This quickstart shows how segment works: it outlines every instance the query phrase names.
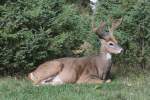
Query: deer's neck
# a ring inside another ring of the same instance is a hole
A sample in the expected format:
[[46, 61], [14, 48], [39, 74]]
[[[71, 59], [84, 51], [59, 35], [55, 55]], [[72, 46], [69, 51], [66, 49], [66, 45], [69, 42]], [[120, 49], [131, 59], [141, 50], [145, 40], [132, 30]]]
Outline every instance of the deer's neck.
[[106, 60], [111, 60], [112, 59], [112, 55], [110, 53], [106, 52], [100, 52], [101, 57]]
[[109, 60], [113, 57], [112, 56], [110, 53], [106, 53], [106, 59]]

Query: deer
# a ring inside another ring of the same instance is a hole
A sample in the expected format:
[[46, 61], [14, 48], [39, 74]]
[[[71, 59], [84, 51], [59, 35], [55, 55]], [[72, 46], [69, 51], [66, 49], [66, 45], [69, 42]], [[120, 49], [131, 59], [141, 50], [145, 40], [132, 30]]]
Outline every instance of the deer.
[[111, 27], [109, 27], [108, 32], [104, 32], [105, 26], [106, 28], [106, 23], [105, 21], [101, 21], [98, 27], [93, 26], [92, 28], [94, 33], [99, 37], [101, 44], [100, 51], [98, 55], [95, 55], [83, 57], [67, 57], [51, 60], [44, 63], [40, 65], [34, 70], [30, 73], [28, 74], [28, 78], [31, 80], [34, 85], [44, 85], [48, 84], [53, 85], [72, 84], [74, 83], [78, 84], [83, 83], [90, 84], [98, 84], [106, 82], [109, 80], [111, 82], [110, 76], [110, 72], [112, 65], [112, 60], [111, 62], [112, 54], [118, 54], [122, 52], [123, 50], [124, 49], [120, 46], [119, 46], [118, 42], [113, 34], [114, 30], [121, 24], [122, 18], [114, 20], [113, 19]]

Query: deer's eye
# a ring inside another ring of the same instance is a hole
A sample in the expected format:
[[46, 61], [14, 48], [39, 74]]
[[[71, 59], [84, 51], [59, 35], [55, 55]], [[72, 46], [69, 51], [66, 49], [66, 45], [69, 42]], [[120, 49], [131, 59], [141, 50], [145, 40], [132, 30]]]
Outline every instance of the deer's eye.
[[113, 43], [109, 43], [110, 47], [111, 46], [115, 45]]

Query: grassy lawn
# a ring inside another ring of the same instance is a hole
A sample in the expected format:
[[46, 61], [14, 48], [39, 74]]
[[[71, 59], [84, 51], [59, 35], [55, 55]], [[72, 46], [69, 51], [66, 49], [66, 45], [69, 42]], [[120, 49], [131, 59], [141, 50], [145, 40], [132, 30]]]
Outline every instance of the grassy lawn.
[[150, 75], [148, 74], [142, 74], [138, 75], [129, 75], [124, 77], [122, 76], [115, 77], [111, 83], [107, 83], [99, 85], [100, 84], [94, 85], [85, 84], [79, 85], [72, 84], [57, 86], [40, 86], [38, 87], [32, 86], [30, 82], [24, 78], [25, 79], [15, 79], [14, 77], [10, 77], [0, 78], [0, 100], [150, 100]]

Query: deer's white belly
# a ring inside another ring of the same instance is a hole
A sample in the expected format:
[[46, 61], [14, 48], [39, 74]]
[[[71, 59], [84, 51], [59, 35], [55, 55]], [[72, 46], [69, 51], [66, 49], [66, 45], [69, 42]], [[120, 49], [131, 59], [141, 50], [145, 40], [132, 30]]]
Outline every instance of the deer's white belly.
[[[52, 78], [52, 77], [51, 77], [47, 79], [42, 81], [41, 84], [46, 85], [47, 84], [56, 85], [60, 85], [64, 83], [60, 78], [58, 74], [57, 76], [53, 77], [53, 80]], [[52, 81], [47, 81], [50, 80]]]
[[52, 85], [54, 85], [63, 84], [63, 82], [58, 75], [52, 80]]

